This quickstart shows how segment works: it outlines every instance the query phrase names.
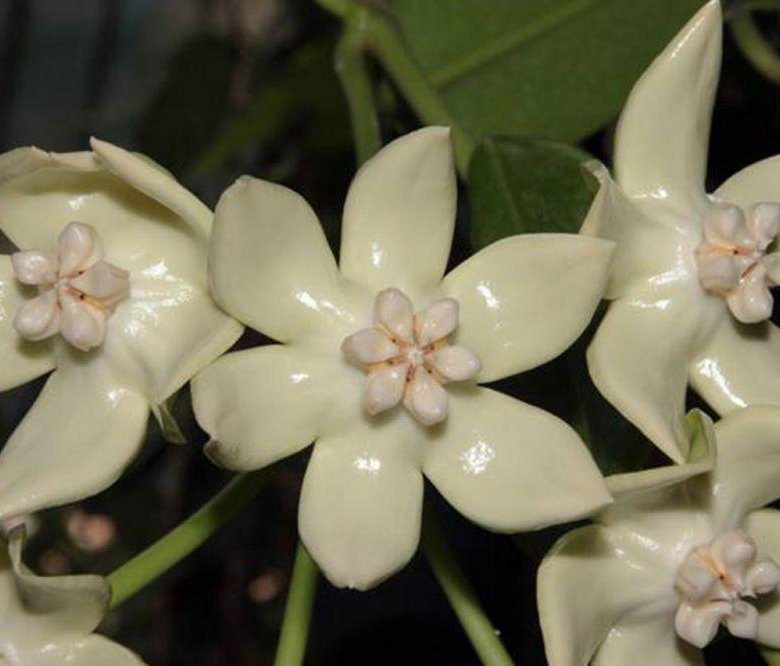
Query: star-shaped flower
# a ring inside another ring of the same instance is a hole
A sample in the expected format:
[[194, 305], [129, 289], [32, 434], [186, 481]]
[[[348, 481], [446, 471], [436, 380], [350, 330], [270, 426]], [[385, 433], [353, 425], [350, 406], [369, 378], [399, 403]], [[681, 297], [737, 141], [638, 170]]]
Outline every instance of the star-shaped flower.
[[692, 452], [697, 462], [611, 477], [606, 480], [616, 502], [594, 518], [595, 524], [574, 530], [561, 538], [543, 561], [538, 574], [538, 606], [550, 666], [622, 666], [634, 662], [664, 666], [704, 664], [700, 650], [714, 638], [720, 627], [733, 635], [754, 640], [774, 648], [780, 648], [780, 598], [776, 590], [780, 580], [780, 511], [762, 508], [780, 497], [780, 407], [756, 406], [732, 413], [712, 427], [705, 415], [691, 413], [689, 423], [697, 429]]
[[91, 575], [44, 577], [36, 576], [25, 567], [21, 559], [24, 542], [24, 528], [17, 528], [11, 532], [6, 553], [4, 544], [0, 541], [3, 550], [0, 554], [0, 663], [4, 666], [52, 666], [66, 663], [76, 666], [130, 666], [143, 664], [138, 657], [120, 645], [101, 636], [92, 633], [102, 620], [108, 607], [110, 592], [106, 579]]
[[242, 331], [240, 324], [222, 312], [208, 295], [206, 261], [212, 213], [157, 164], [106, 143], [92, 140], [93, 152], [58, 154], [25, 147], [0, 155], [0, 229], [20, 250], [11, 256], [0, 255], [0, 390], [10, 389], [54, 369], [39, 397], [0, 452], [0, 517], [12, 516], [79, 499], [98, 492], [114, 481], [136, 453], [145, 435], [150, 406], [166, 428], [171, 424], [164, 402], [204, 366], [229, 348]]
[[454, 229], [456, 184], [449, 130], [435, 127], [420, 130], [391, 143], [360, 169], [349, 190], [344, 211], [340, 266], [336, 265], [316, 217], [302, 198], [284, 187], [246, 177], [228, 189], [217, 206], [210, 258], [212, 292], [226, 310], [257, 330], [283, 343], [232, 353], [205, 369], [192, 383], [196, 417], [212, 439], [206, 451], [215, 462], [235, 470], [256, 470], [316, 442], [303, 484], [299, 520], [301, 539], [334, 585], [368, 588], [400, 569], [415, 552], [419, 536], [424, 473], [453, 505], [475, 522], [495, 530], [531, 529], [585, 515], [610, 500], [595, 464], [572, 429], [548, 413], [478, 385], [535, 367], [559, 354], [584, 330], [602, 294], [612, 243], [583, 236], [551, 234], [511, 237], [489, 246], [444, 276]]
[[737, 173], [709, 196], [704, 189], [708, 135], [721, 55], [722, 16], [719, 2], [711, 0], [696, 14], [638, 81], [627, 102], [616, 132], [614, 161], [615, 182], [597, 162], [589, 165], [600, 186], [582, 232], [614, 240], [618, 244], [606, 296], [613, 300], [590, 348], [588, 358], [592, 378], [604, 396], [676, 462], [685, 459], [686, 441], [682, 431], [686, 389], [689, 384], [721, 414], [752, 404], [780, 404], [780, 331], [767, 319], [773, 310], [770, 289], [780, 280], [777, 254], [772, 251], [780, 226], [780, 156], [758, 162]]

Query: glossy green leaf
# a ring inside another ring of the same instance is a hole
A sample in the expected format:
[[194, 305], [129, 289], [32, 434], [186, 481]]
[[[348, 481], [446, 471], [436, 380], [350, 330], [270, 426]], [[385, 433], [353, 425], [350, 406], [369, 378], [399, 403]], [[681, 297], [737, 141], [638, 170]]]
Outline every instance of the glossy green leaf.
[[500, 238], [520, 233], [555, 232], [578, 233], [592, 197], [580, 172], [580, 165], [592, 157], [576, 147], [541, 139], [502, 137], [487, 137], [480, 142], [471, 160], [469, 171], [469, 190], [471, 206], [472, 240], [475, 248], [480, 248]]
[[490, 0], [392, 0], [411, 52], [443, 97], [461, 127], [476, 134], [538, 135], [573, 142], [589, 135], [616, 117], [634, 81], [673, 35], [698, 8], [704, 0]]

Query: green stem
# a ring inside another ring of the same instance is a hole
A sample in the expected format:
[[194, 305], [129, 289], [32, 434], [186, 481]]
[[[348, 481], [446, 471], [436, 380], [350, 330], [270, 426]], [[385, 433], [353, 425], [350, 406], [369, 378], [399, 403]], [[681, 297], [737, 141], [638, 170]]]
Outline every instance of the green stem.
[[769, 648], [760, 648], [760, 652], [766, 664], [770, 666], [780, 666], [780, 651], [773, 650]]
[[740, 7], [730, 14], [728, 23], [735, 41], [745, 57], [762, 75], [772, 83], [780, 85], [780, 57], [773, 47], [761, 33], [751, 13]]
[[230, 483], [195, 513], [155, 543], [115, 571], [107, 578], [112, 592], [111, 607], [116, 607], [154, 580], [192, 552], [204, 542], [220, 527], [251, 500], [264, 484], [267, 476], [263, 471], [237, 475]]
[[482, 663], [488, 666], [510, 666], [514, 663], [506, 651], [490, 621], [481, 607], [475, 593], [445, 540], [440, 528], [430, 513], [426, 513], [422, 541], [423, 547], [431, 567], [470, 641]]
[[275, 660], [275, 666], [298, 666], [303, 663], [306, 647], [318, 574], [317, 567], [302, 544], [299, 543], [296, 554], [292, 577], [285, 610], [278, 649]]
[[362, 164], [381, 148], [381, 135], [374, 100], [374, 95], [363, 52], [362, 33], [347, 26], [336, 48], [335, 64], [348, 104], [356, 156], [358, 164]]

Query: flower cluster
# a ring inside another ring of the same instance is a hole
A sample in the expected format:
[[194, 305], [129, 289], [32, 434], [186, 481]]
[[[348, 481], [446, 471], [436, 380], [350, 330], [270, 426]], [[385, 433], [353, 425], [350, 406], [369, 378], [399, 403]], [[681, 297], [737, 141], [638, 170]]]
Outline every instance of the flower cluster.
[[[539, 568], [539, 610], [549, 661], [554, 666], [625, 663], [640, 653], [660, 664], [701, 663], [699, 652], [721, 629], [780, 648], [780, 517], [766, 505], [780, 498], [780, 335], [772, 322], [772, 287], [779, 285], [780, 157], [751, 165], [709, 195], [703, 190], [708, 126], [720, 61], [722, 16], [718, 0], [709, 0], [638, 81], [621, 116], [615, 142], [615, 180], [599, 162], [586, 165], [599, 188], [580, 234], [527, 234], [501, 239], [446, 272], [455, 226], [457, 187], [449, 129], [426, 127], [391, 142], [357, 172], [346, 197], [338, 263], [310, 206], [286, 187], [245, 176], [225, 191], [213, 213], [152, 161], [93, 138], [91, 152], [58, 154], [25, 147], [0, 156], [0, 228], [18, 250], [0, 258], [0, 391], [51, 372], [36, 402], [0, 451], [0, 518], [16, 517], [93, 495], [115, 481], [141, 446], [150, 410], [171, 439], [181, 439], [166, 403], [189, 381], [197, 420], [209, 437], [204, 453], [216, 464], [237, 471], [256, 470], [313, 445], [300, 497], [299, 528], [302, 541], [332, 584], [366, 590], [408, 563], [419, 542], [425, 476], [461, 514], [492, 531], [519, 532], [591, 517], [594, 523], [565, 534]], [[105, 581], [96, 577], [38, 578], [21, 565], [22, 533], [9, 538], [9, 557], [0, 554], [0, 664], [36, 664], [44, 651], [74, 663], [140, 663], [124, 649], [93, 634], [110, 596]], [[540, 366], [565, 351], [585, 330], [603, 296], [612, 301], [587, 353], [591, 377], [605, 397], [676, 463], [668, 467], [604, 478], [577, 433], [556, 416], [483, 385]], [[715, 424], [698, 411], [685, 416], [685, 394], [689, 383], [723, 418]], [[277, 342], [225, 354], [247, 325]]]

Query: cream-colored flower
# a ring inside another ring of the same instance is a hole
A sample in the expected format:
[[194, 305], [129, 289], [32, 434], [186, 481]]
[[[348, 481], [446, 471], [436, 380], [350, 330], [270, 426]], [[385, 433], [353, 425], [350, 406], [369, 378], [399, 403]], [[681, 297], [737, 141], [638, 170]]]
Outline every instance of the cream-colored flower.
[[91, 575], [44, 577], [36, 576], [25, 567], [21, 558], [24, 545], [24, 528], [17, 528], [11, 532], [6, 556], [4, 543], [0, 558], [0, 663], [4, 666], [53, 666], [67, 663], [76, 666], [129, 666], [143, 663], [137, 656], [117, 643], [92, 633], [102, 620], [108, 607], [110, 592], [106, 579]]
[[572, 428], [546, 412], [477, 385], [524, 371], [557, 356], [583, 331], [601, 296], [612, 246], [606, 241], [573, 235], [545, 234], [507, 238], [485, 249], [444, 276], [454, 229], [457, 186], [449, 130], [432, 126], [392, 142], [359, 170], [349, 190], [344, 211], [340, 266], [336, 265], [316, 216], [302, 198], [284, 187], [245, 177], [227, 190], [217, 207], [210, 259], [212, 292], [230, 314], [281, 343], [229, 354], [204, 370], [192, 383], [196, 417], [212, 439], [206, 451], [216, 463], [239, 471], [260, 468], [316, 442], [303, 485], [299, 516], [301, 539], [334, 585], [369, 588], [407, 563], [418, 544], [424, 473], [451, 503], [471, 519], [493, 530], [531, 529], [585, 515], [610, 500], [596, 466]]
[[0, 156], [0, 229], [20, 251], [0, 258], [0, 391], [7, 390], [54, 369], [39, 397], [0, 452], [0, 519], [83, 498], [102, 490], [117, 478], [143, 442], [150, 406], [166, 428], [170, 424], [164, 402], [195, 373], [226, 350], [242, 332], [240, 324], [222, 312], [208, 295], [205, 259], [213, 214], [157, 164], [104, 142], [92, 140], [93, 152], [58, 154], [25, 147]]
[[696, 14], [638, 81], [627, 102], [616, 131], [614, 160], [615, 182], [600, 163], [589, 165], [600, 186], [582, 232], [617, 241], [607, 297], [613, 300], [589, 350], [588, 361], [592, 378], [604, 396], [676, 462], [684, 459], [686, 442], [682, 432], [686, 389], [689, 384], [721, 414], [752, 404], [780, 404], [780, 331], [767, 319], [773, 307], [770, 289], [780, 278], [777, 255], [772, 251], [780, 226], [780, 156], [765, 160], [740, 171], [709, 196], [704, 189], [709, 125], [721, 58], [722, 18], [719, 2], [711, 0]]
[[707, 645], [721, 628], [735, 636], [752, 639], [772, 648], [780, 648], [780, 597], [775, 590], [780, 582], [780, 511], [762, 508], [780, 497], [780, 407], [755, 406], [732, 413], [712, 427], [706, 416], [694, 413], [689, 416], [695, 462], [607, 478], [607, 483], [616, 501], [594, 517], [594, 524], [577, 529], [562, 537], [542, 563], [538, 575], [538, 606], [550, 666], [622, 666], [634, 662], [649, 666], [705, 664], [699, 649]]

